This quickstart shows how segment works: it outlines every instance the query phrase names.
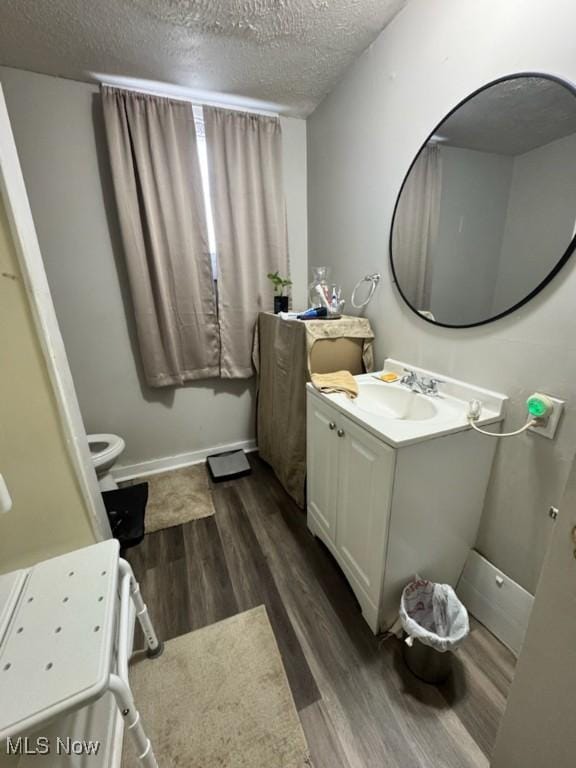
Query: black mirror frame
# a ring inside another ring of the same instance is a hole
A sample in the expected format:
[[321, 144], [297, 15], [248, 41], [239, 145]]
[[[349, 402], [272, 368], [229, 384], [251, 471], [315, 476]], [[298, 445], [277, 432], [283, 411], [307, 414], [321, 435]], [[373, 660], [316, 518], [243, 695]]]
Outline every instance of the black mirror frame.
[[445, 115], [429, 134], [414, 157], [405, 175], [396, 198], [389, 234], [389, 258], [394, 284], [404, 302], [415, 315], [425, 322], [434, 326], [455, 329], [471, 328], [481, 326], [498, 320], [514, 312], [530, 301], [537, 295], [549, 284], [565, 265], [576, 248], [576, 232], [564, 253], [550, 272], [536, 287], [521, 300], [509, 308], [485, 320], [473, 323], [455, 325], [432, 320], [424, 316], [409, 302], [400, 286], [394, 265], [392, 243], [394, 225], [401, 196], [407, 180], [414, 165], [421, 152], [443, 123], [465, 104], [480, 93], [494, 86], [504, 82], [521, 78], [538, 78], [555, 82], [564, 87], [576, 98], [576, 86], [562, 77], [539, 72], [521, 72], [500, 77], [480, 87], [463, 99]]

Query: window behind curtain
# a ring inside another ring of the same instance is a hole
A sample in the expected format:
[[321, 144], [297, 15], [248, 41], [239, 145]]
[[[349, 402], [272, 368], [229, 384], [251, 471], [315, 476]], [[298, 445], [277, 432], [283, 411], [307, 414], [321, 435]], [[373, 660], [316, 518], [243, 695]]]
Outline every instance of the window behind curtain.
[[193, 105], [193, 111], [197, 140], [197, 148], [201, 174], [203, 195], [205, 207], [208, 239], [212, 268], [212, 273], [215, 281], [218, 277], [218, 264], [214, 223], [210, 190], [210, 184], [208, 166], [208, 158], [203, 109], [202, 106]]

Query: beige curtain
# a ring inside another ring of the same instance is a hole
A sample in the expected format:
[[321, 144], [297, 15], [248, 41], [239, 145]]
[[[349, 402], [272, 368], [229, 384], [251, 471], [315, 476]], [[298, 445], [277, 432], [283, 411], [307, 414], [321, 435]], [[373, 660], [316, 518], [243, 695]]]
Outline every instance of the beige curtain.
[[421, 152], [413, 166], [403, 189], [395, 220], [392, 245], [395, 270], [399, 286], [406, 298], [414, 308], [420, 311], [430, 311], [431, 278], [432, 274], [431, 253], [437, 237], [440, 206], [441, 186], [441, 160], [439, 146], [430, 143]]
[[102, 87], [102, 98], [113, 180], [144, 369], [148, 384], [155, 387], [181, 384], [190, 380], [219, 376], [219, 337], [217, 313], [206, 228], [206, 223], [192, 106], [188, 103]]
[[273, 290], [266, 274], [279, 270], [282, 275], [288, 275], [287, 227], [282, 177], [281, 130], [279, 119], [213, 108], [203, 107], [209, 161], [211, 194], [217, 244], [219, 312], [221, 347], [221, 376], [227, 378], [245, 378], [253, 375], [251, 356], [252, 341], [259, 311], [271, 310], [273, 305]]

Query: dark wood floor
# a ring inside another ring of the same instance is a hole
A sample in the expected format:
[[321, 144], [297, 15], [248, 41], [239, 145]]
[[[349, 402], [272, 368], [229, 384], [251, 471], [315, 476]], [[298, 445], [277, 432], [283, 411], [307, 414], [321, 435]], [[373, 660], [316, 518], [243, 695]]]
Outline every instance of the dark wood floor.
[[438, 688], [421, 683], [406, 670], [401, 657], [401, 644], [394, 638], [382, 642], [373, 636], [362, 618], [354, 596], [328, 551], [307, 532], [305, 517], [279, 485], [270, 469], [256, 457], [251, 457], [252, 475], [214, 487], [215, 516], [147, 535], [141, 545], [128, 553], [158, 632], [166, 640], [264, 603], [273, 627], [316, 768], [469, 768], [487, 765], [513, 673], [514, 657], [477, 622], [473, 622], [471, 635], [455, 659], [456, 669], [451, 681]]

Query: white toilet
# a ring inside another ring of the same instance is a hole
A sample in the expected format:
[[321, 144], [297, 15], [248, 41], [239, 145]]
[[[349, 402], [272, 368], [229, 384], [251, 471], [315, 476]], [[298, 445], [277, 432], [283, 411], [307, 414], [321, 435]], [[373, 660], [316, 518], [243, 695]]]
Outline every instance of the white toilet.
[[87, 436], [93, 463], [98, 479], [100, 487], [102, 491], [118, 489], [118, 487], [110, 472], [111, 468], [124, 450], [125, 446], [124, 440], [119, 436], [112, 434], [92, 434]]

